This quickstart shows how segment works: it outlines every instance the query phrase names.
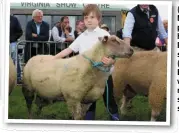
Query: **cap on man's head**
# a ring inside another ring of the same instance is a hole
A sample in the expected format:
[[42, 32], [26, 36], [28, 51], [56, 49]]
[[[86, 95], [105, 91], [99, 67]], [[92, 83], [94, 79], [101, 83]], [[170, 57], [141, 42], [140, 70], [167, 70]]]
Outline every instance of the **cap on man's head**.
[[109, 27], [105, 24], [103, 24], [99, 27], [104, 28], [106, 28], [109, 32]]

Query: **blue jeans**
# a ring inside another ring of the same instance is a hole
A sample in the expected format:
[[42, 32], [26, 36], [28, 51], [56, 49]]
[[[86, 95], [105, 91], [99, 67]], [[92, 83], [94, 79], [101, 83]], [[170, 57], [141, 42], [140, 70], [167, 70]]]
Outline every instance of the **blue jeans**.
[[10, 55], [12, 59], [14, 64], [16, 65], [16, 58], [17, 60], [17, 84], [20, 79], [21, 81], [21, 70], [19, 61], [19, 57], [17, 56], [18, 52], [16, 48], [17, 46], [17, 42], [14, 42], [10, 43], [10, 50], [9, 48]]

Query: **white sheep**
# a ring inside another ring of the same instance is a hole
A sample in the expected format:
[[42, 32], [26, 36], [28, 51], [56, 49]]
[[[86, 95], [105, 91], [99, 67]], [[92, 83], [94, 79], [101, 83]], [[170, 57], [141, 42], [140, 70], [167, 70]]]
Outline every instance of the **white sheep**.
[[14, 64], [12, 59], [11, 58], [10, 56], [9, 59], [9, 96], [16, 85], [17, 76], [15, 75], [17, 75], [16, 68]]
[[100, 41], [91, 49], [83, 53], [83, 55], [78, 55], [71, 58], [64, 59], [60, 59], [54, 60], [52, 55], [38, 55], [30, 59], [27, 63], [24, 68], [23, 85], [22, 91], [25, 97], [27, 105], [30, 119], [31, 117], [31, 105], [34, 98], [34, 92], [36, 92], [38, 96], [42, 97], [49, 100], [60, 99], [64, 99], [68, 106], [69, 110], [72, 114], [72, 115], [75, 120], [79, 119], [83, 119], [87, 110], [91, 104], [93, 102], [99, 99], [103, 94], [105, 86], [105, 82], [110, 74], [110, 72], [104, 72], [92, 66], [91, 62], [82, 56], [84, 55], [93, 61], [101, 61], [102, 57], [105, 56], [114, 55], [120, 57], [130, 57], [133, 53], [133, 49], [129, 46], [122, 40], [121, 40], [115, 36], [111, 36], [109, 37], [105, 36], [104, 38], [99, 38]]
[[116, 62], [112, 76], [113, 76], [114, 88], [114, 93], [117, 100], [118, 102], [122, 97], [121, 113], [124, 114], [126, 113], [127, 105], [130, 105], [131, 99], [137, 94], [142, 94], [146, 96], [148, 96], [152, 111], [151, 114], [151, 121], [155, 121], [157, 117], [160, 113], [162, 109], [162, 106], [166, 97], [166, 93], [167, 73], [167, 53], [165, 52], [145, 51], [141, 51], [139, 52], [135, 52], [131, 58], [127, 59], [121, 59]]

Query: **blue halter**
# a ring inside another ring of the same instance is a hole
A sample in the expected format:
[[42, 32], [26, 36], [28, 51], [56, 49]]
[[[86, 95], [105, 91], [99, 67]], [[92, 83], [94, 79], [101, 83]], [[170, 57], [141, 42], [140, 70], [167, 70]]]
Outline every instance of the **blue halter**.
[[94, 67], [95, 67], [104, 72], [109, 72], [110, 71], [110, 67], [106, 67], [102, 66], [105, 64], [102, 62], [95, 62], [93, 61], [85, 55], [82, 55], [84, 58], [91, 62], [93, 68]]

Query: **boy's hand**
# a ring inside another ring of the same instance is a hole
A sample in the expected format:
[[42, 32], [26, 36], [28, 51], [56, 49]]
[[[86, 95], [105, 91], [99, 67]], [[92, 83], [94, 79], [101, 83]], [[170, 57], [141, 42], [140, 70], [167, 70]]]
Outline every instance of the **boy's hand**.
[[115, 62], [115, 60], [109, 57], [110, 58], [106, 57], [104, 57], [103, 56], [102, 61], [105, 65], [105, 66], [109, 66], [114, 64]]

